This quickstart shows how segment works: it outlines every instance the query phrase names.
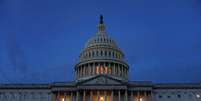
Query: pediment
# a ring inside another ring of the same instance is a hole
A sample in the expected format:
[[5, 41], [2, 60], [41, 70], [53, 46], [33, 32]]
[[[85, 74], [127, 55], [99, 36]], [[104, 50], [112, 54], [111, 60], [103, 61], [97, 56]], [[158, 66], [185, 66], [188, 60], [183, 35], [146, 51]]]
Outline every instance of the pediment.
[[98, 85], [117, 85], [122, 84], [122, 81], [118, 80], [108, 76], [104, 75], [101, 75], [94, 77], [87, 80], [81, 82], [81, 85], [95, 85], [93, 84]]

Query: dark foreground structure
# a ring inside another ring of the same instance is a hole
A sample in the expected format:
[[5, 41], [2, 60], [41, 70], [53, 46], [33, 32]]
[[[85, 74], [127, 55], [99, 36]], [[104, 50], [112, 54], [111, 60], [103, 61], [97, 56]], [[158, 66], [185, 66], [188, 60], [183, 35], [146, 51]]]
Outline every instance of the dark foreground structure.
[[103, 21], [103, 17], [101, 15], [100, 20], [98, 27], [98, 31], [86, 44], [80, 55], [80, 61], [76, 65], [74, 69], [75, 73], [75, 81], [70, 82], [66, 82], [46, 84], [0, 84], [0, 101], [201, 101], [201, 84], [155, 84], [151, 82], [143, 81], [145, 82], [129, 81], [128, 78], [128, 73], [129, 67], [126, 61], [125, 61], [123, 52], [118, 47], [113, 39], [109, 37], [105, 30], [105, 26]]

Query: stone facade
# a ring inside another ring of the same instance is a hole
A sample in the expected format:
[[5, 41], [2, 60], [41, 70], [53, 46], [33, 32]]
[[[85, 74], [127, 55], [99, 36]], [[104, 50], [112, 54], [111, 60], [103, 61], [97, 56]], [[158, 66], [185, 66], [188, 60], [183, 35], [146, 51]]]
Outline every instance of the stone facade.
[[128, 74], [129, 66], [125, 60], [123, 52], [118, 47], [113, 39], [109, 37], [105, 30], [105, 26], [103, 21], [103, 17], [101, 15], [100, 19], [100, 23], [98, 25], [98, 30], [94, 37], [91, 38], [86, 44], [80, 55], [80, 60], [75, 66], [75, 80], [71, 82], [65, 82], [45, 84], [0, 84], [0, 101], [201, 101], [201, 84], [155, 84], [146, 80], [141, 82], [137, 81], [128, 81]]
[[27, 84], [29, 85], [19, 84], [14, 85], [12, 84], [8, 84], [4, 85], [0, 85], [0, 101], [51, 101], [52, 97], [50, 96], [52, 96], [51, 93], [52, 95], [50, 88], [49, 90], [48, 84], [40, 84], [42, 85], [36, 84], [37, 85], [33, 84]]

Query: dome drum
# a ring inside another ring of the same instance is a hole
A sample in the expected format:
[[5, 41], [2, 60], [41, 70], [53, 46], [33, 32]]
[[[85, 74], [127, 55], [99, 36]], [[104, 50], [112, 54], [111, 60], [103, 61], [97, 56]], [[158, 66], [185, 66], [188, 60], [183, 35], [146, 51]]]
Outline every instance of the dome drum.
[[94, 59], [100, 59], [102, 58], [105, 59], [103, 58], [108, 59], [113, 59], [122, 60], [124, 59], [124, 55], [123, 54], [120, 50], [109, 48], [98, 47], [96, 48], [90, 48], [90, 49], [88, 48], [83, 51], [80, 56], [80, 61], [84, 61]]
[[85, 80], [98, 75], [105, 75], [117, 77], [120, 80], [127, 80], [128, 73], [128, 69], [127, 65], [122, 64], [115, 62], [110, 62], [106, 61], [108, 62], [94, 62], [86, 63], [79, 65], [77, 65], [75, 69], [76, 73], [76, 78], [78, 81]]

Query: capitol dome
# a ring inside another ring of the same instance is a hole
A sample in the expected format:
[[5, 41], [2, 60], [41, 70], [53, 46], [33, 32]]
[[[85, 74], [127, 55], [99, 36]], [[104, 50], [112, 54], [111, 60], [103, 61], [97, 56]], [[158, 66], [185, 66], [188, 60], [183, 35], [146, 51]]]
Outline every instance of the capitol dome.
[[123, 53], [118, 47], [114, 40], [110, 37], [108, 35], [105, 30], [105, 26], [103, 20], [103, 16], [100, 16], [100, 22], [98, 25], [98, 29], [97, 33], [93, 37], [88, 40], [85, 46], [81, 52], [80, 56], [80, 60], [78, 64], [75, 67], [76, 76], [76, 80], [79, 81], [85, 80], [95, 76], [102, 75], [110, 76], [116, 79], [123, 80], [127, 80], [128, 65], [127, 64], [124, 60], [124, 55]]
[[88, 41], [85, 47], [86, 48], [97, 46], [102, 46], [100, 45], [104, 46], [113, 47], [117, 48], [116, 44], [114, 40], [108, 36], [106, 32], [97, 32], [97, 34], [89, 40]]

